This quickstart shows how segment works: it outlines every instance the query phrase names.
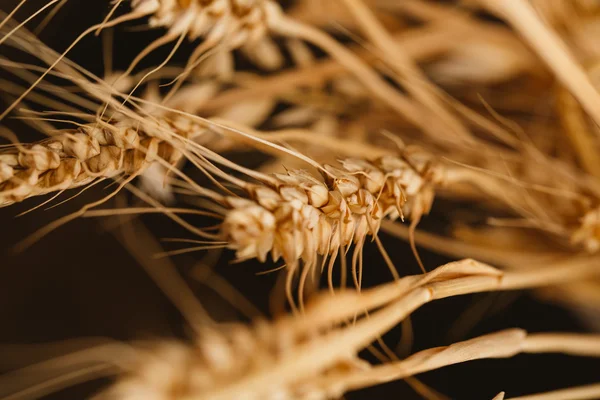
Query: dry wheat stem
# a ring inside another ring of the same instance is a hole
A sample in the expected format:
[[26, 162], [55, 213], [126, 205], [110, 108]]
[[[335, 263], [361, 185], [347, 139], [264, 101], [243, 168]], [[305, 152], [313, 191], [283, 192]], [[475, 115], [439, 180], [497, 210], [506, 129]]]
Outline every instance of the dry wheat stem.
[[518, 32], [524, 36], [531, 45], [546, 62], [561, 82], [568, 88], [598, 125], [600, 125], [600, 110], [598, 106], [600, 102], [600, 94], [591, 82], [588, 76], [579, 64], [558, 35], [541, 21], [530, 4], [523, 0], [508, 0], [499, 2], [494, 0], [478, 0], [489, 9], [505, 18]]
[[470, 133], [457, 118], [448, 111], [438, 98], [438, 89], [430, 83], [426, 77], [396, 43], [389, 32], [383, 27], [368, 7], [360, 0], [343, 0], [346, 5], [367, 35], [377, 46], [380, 50], [383, 58], [394, 71], [399, 74], [408, 91], [426, 107], [430, 109], [431, 115], [442, 120], [451, 131], [459, 137], [465, 140], [469, 139]]
[[566, 89], [559, 87], [557, 95], [557, 103], [556, 108], [565, 131], [578, 155], [584, 169], [593, 176], [600, 179], [600, 163], [594, 150], [595, 144], [593, 135], [590, 131], [587, 118], [574, 97], [566, 90]]
[[[554, 352], [587, 356], [600, 356], [600, 339], [599, 335], [545, 334], [528, 335], [520, 329], [504, 331], [444, 347], [419, 352], [402, 361], [372, 367], [357, 357], [357, 353], [382, 333], [394, 326], [421, 305], [433, 299], [485, 290], [496, 290], [480, 278], [492, 277], [501, 289], [532, 287], [573, 278], [567, 270], [537, 278], [539, 271], [533, 271], [529, 274], [505, 273], [467, 259], [440, 267], [425, 276], [411, 276], [395, 283], [361, 292], [345, 291], [316, 297], [308, 304], [304, 315], [286, 316], [271, 323], [256, 321], [252, 326], [234, 325], [203, 331], [193, 346], [167, 342], [159, 343], [149, 351], [137, 349], [119, 366], [124, 373], [112, 387], [97, 397], [128, 400], [137, 397], [162, 399], [181, 398], [187, 399], [288, 398], [292, 399], [334, 398], [349, 390], [390, 381], [445, 366], [475, 359], [509, 357], [521, 352], [531, 353]], [[349, 326], [334, 326], [348, 317], [382, 306], [383, 308]], [[107, 360], [106, 352], [93, 356], [82, 353], [71, 358], [72, 368], [85, 361]], [[477, 283], [466, 283], [473, 277]], [[123, 360], [117, 356], [113, 362]]]
[[540, 334], [528, 334], [524, 331], [519, 329], [511, 329], [452, 344], [448, 346], [430, 349], [415, 354], [402, 361], [392, 362], [345, 377], [345, 381], [347, 390], [354, 390], [368, 386], [372, 386], [374, 382], [386, 382], [441, 368], [452, 364], [487, 358], [510, 358], [520, 353], [559, 353], [600, 357], [600, 335]]
[[[256, 28], [261, 36], [267, 28], [281, 35], [301, 38], [309, 41], [321, 47], [335, 57], [360, 79], [376, 95], [410, 121], [424, 130], [433, 134], [433, 129], [427, 124], [422, 124], [423, 120], [417, 117], [420, 113], [416, 107], [388, 84], [357, 57], [329, 36], [318, 30], [289, 19], [284, 16], [282, 11], [276, 3], [266, 0], [262, 0], [258, 3], [233, 7], [236, 11], [240, 9], [244, 17], [256, 14], [258, 19], [266, 25], [259, 24]], [[162, 3], [157, 0], [141, 0], [134, 4], [134, 11], [119, 18], [93, 26], [80, 35], [76, 41], [72, 43], [28, 89], [0, 115], [0, 120], [9, 114], [19, 102], [23, 100], [31, 90], [43, 80], [48, 73], [60, 63], [68, 52], [86, 35], [100, 28], [117, 25], [123, 21], [158, 12], [166, 22], [173, 24], [170, 34], [151, 45], [141, 56], [159, 44], [178, 38], [182, 39], [184, 35], [196, 28], [195, 24], [206, 24], [201, 18], [195, 20], [191, 19], [199, 12], [202, 17], [202, 7], [196, 9], [196, 3], [179, 4], [174, 0], [166, 0]], [[210, 3], [217, 8], [215, 16], [220, 17], [226, 16], [223, 20], [218, 22], [222, 23], [228, 41], [234, 37], [237, 41], [246, 39], [251, 32], [246, 31], [238, 32], [239, 24], [233, 23], [230, 27], [227, 13], [223, 14], [223, 7], [228, 8], [230, 3], [218, 0]], [[214, 28], [211, 21], [209, 27], [219, 38], [223, 37], [220, 30]], [[184, 19], [180, 20], [179, 11], [184, 11]], [[162, 65], [150, 72], [156, 72]], [[137, 56], [136, 61], [141, 57]]]
[[[236, 102], [251, 99], [257, 96], [279, 96], [298, 87], [319, 86], [325, 82], [345, 72], [345, 68], [335, 60], [317, 61], [314, 65], [290, 71], [284, 71], [262, 78], [255, 78], [240, 88], [230, 90], [218, 95], [210, 102], [201, 109], [211, 112]], [[447, 51], [454, 41], [459, 41], [470, 33], [438, 24], [434, 26], [422, 28], [416, 28], [409, 33], [402, 33], [394, 36], [397, 46], [403, 49], [406, 55], [417, 61], [425, 61]], [[371, 63], [376, 59], [375, 55], [359, 48], [355, 51], [360, 57]], [[261, 88], [258, 93], [256, 88]]]
[[514, 397], [507, 398], [507, 400], [592, 400], [600, 398], [600, 384], [591, 384], [582, 386], [574, 387], [537, 394]]
[[[415, 240], [421, 247], [457, 258], [473, 257], [511, 270], [534, 267], [539, 268], [568, 260], [574, 254], [563, 251], [557, 250], [550, 251], [545, 243], [537, 247], [527, 242], [531, 234], [524, 232], [519, 238], [512, 229], [509, 234], [516, 244], [521, 244], [521, 247], [508, 244], [494, 238], [481, 242], [481, 237], [489, 237], [491, 232], [487, 231], [474, 233], [472, 237], [457, 234], [452, 238], [421, 231], [416, 234]], [[598, 286], [598, 279], [585, 279], [569, 283], [562, 283], [558, 286], [553, 286], [536, 290], [536, 294], [542, 299], [556, 302], [572, 307], [598, 309], [600, 301]], [[390, 221], [384, 221], [381, 226], [383, 231], [404, 240], [409, 240], [409, 232], [407, 227]]]
[[[409, 276], [394, 282], [371, 289], [364, 290], [358, 294], [346, 291], [335, 293], [343, 303], [345, 308], [337, 318], [350, 317], [355, 314], [387, 304], [398, 299], [399, 305], [406, 295], [410, 304], [414, 304], [415, 295], [419, 300], [419, 306], [434, 300], [453, 296], [490, 291], [498, 291], [528, 289], [539, 287], [548, 287], [600, 275], [597, 266], [598, 259], [593, 257], [573, 258], [566, 260], [534, 264], [522, 270], [504, 272], [483, 263], [468, 259], [446, 264], [422, 275]], [[319, 310], [324, 320], [331, 320], [326, 307], [320, 306], [318, 301], [308, 303], [307, 309]], [[306, 322], [301, 317], [297, 321], [299, 330]], [[311, 322], [316, 323], [316, 317], [312, 317]]]

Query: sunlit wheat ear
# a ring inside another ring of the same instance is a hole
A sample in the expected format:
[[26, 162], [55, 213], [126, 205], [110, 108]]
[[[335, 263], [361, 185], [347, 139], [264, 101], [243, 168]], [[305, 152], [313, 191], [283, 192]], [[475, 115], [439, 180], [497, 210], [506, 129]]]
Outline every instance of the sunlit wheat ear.
[[134, 13], [150, 14], [149, 24], [154, 27], [162, 27], [179, 32], [189, 29], [188, 37], [193, 40], [201, 37], [216, 41], [226, 39], [235, 49], [248, 41], [259, 39], [265, 34], [267, 28], [265, 24], [265, 4], [271, 0], [136, 0], [132, 0], [131, 6]]
[[232, 209], [226, 215], [223, 225], [223, 233], [240, 260], [256, 258], [264, 262], [269, 254], [276, 261], [282, 258], [289, 269], [288, 296], [291, 289], [291, 278], [302, 261], [304, 269], [300, 279], [299, 292], [310, 270], [318, 268], [323, 270], [329, 257], [328, 275], [329, 285], [333, 285], [332, 271], [334, 262], [338, 256], [344, 261], [346, 251], [355, 246], [352, 261], [352, 275], [355, 286], [360, 288], [362, 279], [362, 248], [369, 237], [376, 241], [395, 279], [400, 276], [389, 259], [377, 237], [383, 217], [394, 219], [406, 215], [416, 221], [430, 210], [433, 199], [433, 186], [442, 179], [432, 160], [424, 158], [422, 154], [407, 152], [400, 157], [388, 156], [370, 162], [358, 159], [344, 159], [339, 167], [325, 166], [324, 180], [320, 180], [303, 171], [290, 171], [286, 174], [274, 174], [275, 181], [259, 185], [248, 185], [246, 189], [251, 199], [231, 198], [227, 200]]
[[594, 253], [600, 251], [600, 208], [596, 208], [587, 212], [582, 218], [580, 222], [580, 226], [574, 231], [571, 239], [573, 244], [581, 245], [589, 252]]
[[[266, 20], [265, 3], [270, 0], [213, 0], [209, 1], [149, 0], [134, 0], [131, 4], [133, 13], [147, 13], [151, 15], [149, 21], [150, 27], [163, 27], [167, 29], [167, 33], [146, 47], [133, 61], [123, 76], [128, 76], [139, 62], [150, 52], [179, 38], [173, 50], [177, 49], [185, 36], [191, 41], [202, 37], [202, 41], [190, 55], [185, 69], [178, 78], [167, 99], [176, 91], [192, 70], [208, 59], [212, 61], [227, 59], [226, 65], [233, 65], [230, 52], [236, 48], [250, 49], [258, 54], [258, 58], [265, 57], [263, 64], [277, 69], [284, 61], [277, 47], [266, 34], [268, 29]], [[230, 68], [222, 68], [226, 64], [220, 64], [215, 72], [219, 74], [226, 74]], [[150, 72], [155, 72], [162, 67], [164, 63]]]
[[0, 183], [0, 206], [7, 206], [33, 196], [45, 195], [52, 192], [84, 186], [97, 179], [112, 178], [121, 175], [132, 175], [139, 174], [155, 160], [161, 158], [171, 163], [175, 162], [180, 155], [166, 142], [146, 135], [135, 127], [124, 123], [114, 125], [90, 124], [71, 131], [67, 131], [48, 139], [32, 144], [19, 144], [9, 147], [0, 148], [0, 169], [2, 176]]

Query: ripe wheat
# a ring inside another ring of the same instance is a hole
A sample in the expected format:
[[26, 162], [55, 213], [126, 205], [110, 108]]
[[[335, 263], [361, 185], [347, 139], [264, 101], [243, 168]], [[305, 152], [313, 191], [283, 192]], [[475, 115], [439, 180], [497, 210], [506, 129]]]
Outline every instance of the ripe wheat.
[[[338, 398], [346, 392], [395, 380], [458, 363], [485, 358], [508, 358], [520, 353], [543, 353], [556, 352], [579, 356], [600, 357], [600, 339], [598, 335], [568, 334], [529, 334], [519, 329], [511, 329], [416, 353], [406, 359], [374, 365], [363, 360], [357, 355], [359, 351], [422, 305], [436, 299], [488, 290], [509, 290], [529, 288], [588, 277], [598, 273], [590, 259], [579, 264], [569, 263], [526, 272], [506, 273], [469, 259], [442, 266], [425, 275], [412, 276], [361, 292], [347, 290], [315, 296], [302, 315], [285, 315], [271, 322], [257, 320], [251, 325], [235, 324], [211, 325], [201, 328], [193, 345], [164, 341], [152, 342], [150, 347], [115, 344], [98, 346], [14, 372], [4, 379], [28, 378], [31, 373], [40, 374], [54, 367], [73, 369], [74, 373], [26, 389], [31, 398], [82, 380], [117, 373], [117, 382], [94, 398], [131, 400], [139, 398], [172, 399], [235, 399], [239, 398], [326, 399]], [[343, 325], [346, 319], [368, 311], [372, 312], [353, 324]], [[17, 399], [21, 393], [16, 393], [8, 399]]]
[[[334, 10], [354, 33], [360, 29], [373, 46], [347, 46], [315, 26], [338, 15], [304, 18], [316, 2], [299, 0], [297, 18], [273, 0], [132, 0], [125, 15], [112, 18], [122, 0], [118, 0], [103, 22], [88, 29], [60, 56], [10, 20], [0, 21], [0, 45], [10, 45], [42, 60], [50, 69], [0, 60], [0, 65], [31, 86], [0, 115], [4, 119], [23, 99], [57, 111], [59, 115], [79, 115], [68, 103], [87, 109], [80, 128], [53, 132], [52, 121], [23, 104], [22, 116], [50, 136], [39, 142], [0, 146], [0, 208], [33, 197], [90, 185], [110, 177], [126, 187], [149, 207], [91, 210], [105, 201], [89, 204], [72, 216], [102, 217], [161, 212], [204, 240], [182, 239], [202, 246], [158, 254], [157, 261], [170, 254], [228, 248], [235, 251], [237, 260], [281, 261], [287, 272], [286, 293], [293, 311], [270, 321], [255, 319], [249, 324], [218, 324], [198, 316], [189, 288], [169, 288], [164, 275], [175, 268], [156, 268], [150, 273], [192, 327], [192, 342], [151, 341], [149, 346], [120, 344], [95, 348], [19, 371], [2, 381], [18, 385], [20, 377], [38, 378], [57, 365], [73, 372], [8, 396], [38, 396], [95, 376], [116, 375], [115, 383], [94, 397], [98, 399], [335, 399], [347, 392], [476, 359], [511, 357], [519, 353], [553, 352], [600, 357], [600, 336], [591, 334], [529, 334], [517, 328], [423, 351], [402, 359], [386, 348], [381, 336], [401, 322], [405, 341], [410, 314], [429, 302], [465, 294], [531, 289], [544, 300], [561, 299], [592, 326], [599, 313], [600, 189], [596, 142], [599, 96], [593, 76], [600, 53], [593, 39], [599, 1], [507, 0], [474, 0], [456, 3], [429, 1], [341, 0]], [[91, 33], [142, 17], [165, 34], [145, 48], [116, 80], [102, 81], [65, 58], [78, 40]], [[436, 228], [449, 219], [461, 225], [443, 236], [424, 232], [417, 236], [423, 246], [461, 258], [474, 256], [503, 267], [503, 271], [469, 259], [445, 265], [423, 274], [402, 278], [378, 237], [380, 229], [409, 240], [415, 252], [415, 229], [436, 198], [448, 196], [483, 206], [456, 213], [448, 205]], [[372, 288], [363, 288], [363, 248], [368, 240], [375, 241], [395, 281]], [[171, 185], [179, 199], [194, 204], [189, 208], [169, 208], [128, 182], [153, 167], [155, 186]], [[247, 71], [236, 71], [232, 51], [240, 51], [265, 70], [279, 69], [285, 61], [281, 47], [287, 45], [294, 69], [261, 77]], [[274, 157], [265, 170], [230, 161], [227, 151], [251, 148]], [[173, 46], [167, 58], [155, 67], [132, 75], [142, 58], [167, 43]], [[600, 397], [598, 384], [540, 395], [555, 399]], [[199, 42], [183, 68], [164, 69], [185, 39]], [[326, 269], [331, 294], [312, 293], [305, 303], [310, 280]], [[480, 5], [507, 21], [505, 25], [485, 20], [462, 5]], [[202, 229], [179, 216], [186, 213], [214, 218], [220, 224]], [[83, 89], [82, 97], [42, 79], [51, 74]], [[374, 340], [383, 346], [382, 364], [367, 363], [358, 353], [365, 350], [377, 351]], [[185, 160], [208, 178], [194, 181], [179, 167]], [[306, 43], [320, 47], [331, 59], [317, 62]], [[134, 91], [158, 70], [145, 96], [134, 97]], [[342, 276], [340, 289], [335, 289], [332, 269], [340, 260]], [[292, 282], [299, 275], [300, 314], [296, 311]], [[175, 83], [165, 97], [158, 88], [166, 77]], [[38, 12], [58, 8], [66, 1], [51, 0]], [[10, 81], [5, 92], [19, 97], [19, 85]], [[153, 257], [143, 245], [131, 254]], [[185, 80], [195, 68], [201, 69], [190, 86]], [[350, 273], [357, 290], [346, 288], [346, 274]], [[492, 114], [497, 123], [479, 115], [477, 109]], [[98, 117], [90, 117], [88, 110], [100, 109], [107, 104]], [[275, 132], [253, 130], [262, 123]], [[282, 164], [286, 173], [267, 173]], [[130, 235], [131, 242], [142, 242], [141, 235]], [[399, 148], [380, 143], [392, 139]], [[492, 226], [477, 226], [486, 217]], [[284, 38], [284, 43], [275, 45], [274, 37]]]
[[[0, 206], [7, 206], [33, 196], [37, 196], [87, 185], [98, 179], [113, 178], [119, 176], [138, 176], [154, 161], [160, 159], [172, 165], [179, 161], [181, 154], [167, 141], [155, 136], [149, 135], [138, 127], [127, 123], [106, 124], [100, 121], [96, 124], [84, 125], [75, 130], [62, 132], [50, 138], [30, 145], [19, 144], [0, 148]], [[188, 133], [178, 129], [183, 136]]]

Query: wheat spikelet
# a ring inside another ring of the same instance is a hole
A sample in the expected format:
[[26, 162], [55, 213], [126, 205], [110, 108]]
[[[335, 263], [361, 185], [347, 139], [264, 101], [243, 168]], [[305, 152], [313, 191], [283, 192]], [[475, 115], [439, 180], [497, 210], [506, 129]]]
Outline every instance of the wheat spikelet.
[[406, 215], [416, 219], [429, 212], [433, 199], [433, 186], [440, 183], [443, 178], [431, 159], [422, 153], [406, 151], [401, 157], [384, 157], [371, 162], [358, 159], [345, 159], [339, 169], [326, 165], [325, 183], [302, 171], [290, 171], [286, 174], [274, 174], [276, 182], [269, 187], [261, 186], [249, 186], [250, 201], [231, 198], [227, 200], [233, 209], [226, 216], [223, 227], [224, 232], [240, 259], [257, 258], [264, 262], [269, 252], [275, 261], [281, 257], [289, 264], [295, 264], [300, 258], [310, 265], [315, 265], [317, 254], [322, 256], [333, 255], [355, 243], [362, 246], [368, 235], [376, 237], [383, 217], [397, 218]]
[[[135, 124], [124, 122], [109, 124], [99, 121], [99, 123], [84, 125], [75, 130], [64, 131], [48, 139], [32, 144], [20, 144], [0, 148], [0, 169], [3, 173], [0, 183], [0, 206], [7, 206], [33, 196], [43, 195], [56, 191], [65, 190], [87, 185], [95, 180], [125, 176], [140, 175], [152, 162], [161, 159], [171, 165], [178, 162], [182, 154], [175, 149], [171, 143], [158, 136], [158, 128], [152, 136]], [[190, 131], [183, 131], [180, 124], [176, 130], [183, 136], [192, 135]], [[172, 129], [173, 124], [163, 120], [163, 124]]]
[[600, 208], [596, 208], [586, 213], [581, 220], [581, 224], [573, 233], [571, 237], [573, 244], [582, 244], [587, 251], [593, 253], [600, 250]]
[[[199, 37], [213, 35], [215, 40], [220, 40], [226, 37], [232, 47], [237, 47], [248, 40], [256, 39], [265, 34], [267, 28], [265, 23], [267, 3], [275, 3], [269, 0], [211, 0], [207, 1], [201, 0], [135, 0], [131, 2], [132, 11], [151, 15], [149, 22], [151, 26], [157, 26], [166, 27], [179, 33], [187, 29], [189, 38], [193, 40]], [[192, 21], [192, 26], [185, 27]]]
[[[278, 47], [268, 36], [268, 7], [277, 7], [276, 3], [269, 0], [237, 0], [233, 1], [215, 0], [210, 1], [182, 0], [138, 0], [131, 3], [133, 13], [151, 13], [149, 23], [151, 27], [166, 27], [169, 31], [168, 36], [185, 33], [191, 41], [201, 37], [205, 38], [206, 43], [197, 49], [199, 53], [209, 48], [208, 43], [212, 46], [222, 42], [227, 50], [240, 48], [258, 65], [270, 70], [280, 68], [284, 62], [283, 57]], [[230, 56], [227, 51], [219, 51], [213, 59], [216, 63], [216, 73], [223, 77], [227, 73], [224, 65], [231, 64]], [[188, 66], [198, 63], [199, 58], [194, 54], [190, 59]]]

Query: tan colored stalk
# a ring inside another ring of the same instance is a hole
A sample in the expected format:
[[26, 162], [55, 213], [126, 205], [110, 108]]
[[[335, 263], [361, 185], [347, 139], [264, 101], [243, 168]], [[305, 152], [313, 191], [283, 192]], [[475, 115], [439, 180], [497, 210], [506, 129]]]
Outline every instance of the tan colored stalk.
[[[240, 88], [230, 90], [216, 96], [211, 102], [206, 104], [202, 109], [211, 112], [236, 102], [251, 99], [257, 96], [281, 96], [285, 93], [298, 87], [319, 86], [325, 82], [345, 72], [346, 68], [335, 60], [326, 60], [315, 63], [308, 68], [303, 68], [296, 70], [279, 72], [264, 78], [255, 78], [250, 81], [244, 81]], [[426, 61], [455, 48], [457, 43], [464, 43], [466, 39], [472, 35], [472, 31], [462, 26], [456, 26], [437, 23], [420, 28], [416, 28], [409, 31], [393, 35], [397, 47], [402, 48], [406, 55], [415, 61]], [[376, 55], [361, 48], [353, 49], [355, 53], [367, 62], [372, 63], [377, 59]], [[506, 32], [502, 32], [501, 37], [505, 36]], [[507, 42], [511, 39], [507, 37]]]
[[541, 21], [530, 4], [523, 0], [507, 0], [503, 1], [489, 0], [479, 0], [483, 5], [493, 12], [498, 14], [507, 20], [530, 44], [547, 64], [561, 82], [568, 88], [598, 125], [600, 125], [600, 93], [593, 85], [589, 77], [558, 35]]
[[595, 139], [591, 133], [589, 127], [589, 123], [587, 118], [580, 106], [572, 95], [562, 87], [558, 89], [557, 100], [557, 111], [565, 131], [571, 142], [573, 147], [578, 155], [583, 168], [589, 173], [595, 177], [600, 179], [600, 160], [597, 156], [597, 145]]
[[270, 27], [276, 33], [286, 37], [294, 37], [302, 39], [319, 46], [348, 70], [380, 100], [405, 118], [414, 125], [418, 127], [428, 134], [433, 135], [437, 133], [435, 127], [431, 126], [431, 122], [425, 123], [423, 111], [410, 100], [386, 82], [378, 73], [373, 70], [357, 56], [328, 35], [319, 30], [299, 23], [283, 16], [274, 19]]
[[[514, 231], [509, 233], [514, 242], [521, 245], [521, 247], [514, 246], [491, 237], [494, 227], [485, 231], [481, 230], [474, 232], [472, 238], [463, 234], [451, 238], [422, 231], [416, 232], [415, 241], [420, 247], [456, 258], [471, 257], [500, 266], [504, 269], [517, 270], [533, 266], [540, 268], [574, 256], [569, 252], [557, 250], [549, 250], [546, 242], [536, 246], [532, 241], [531, 233], [523, 232], [519, 237]], [[570, 282], [563, 282], [558, 285], [537, 289], [535, 293], [541, 300], [558, 303], [575, 310], [589, 310], [593, 312], [600, 309], [600, 282], [599, 277]], [[382, 231], [400, 239], [408, 241], [410, 237], [408, 228], [400, 224], [385, 220], [382, 224]], [[489, 238], [489, 244], [480, 242], [482, 237]]]
[[591, 384], [582, 386], [574, 387], [542, 393], [508, 398], [506, 400], [592, 400], [600, 398], [600, 384]]
[[442, 120], [455, 135], [466, 140], [471, 136], [466, 127], [453, 115], [449, 112], [440, 100], [438, 96], [439, 89], [431, 84], [427, 78], [397, 44], [388, 31], [384, 28], [371, 11], [361, 0], [343, 0], [349, 10], [370, 39], [378, 47], [383, 58], [389, 67], [399, 74], [408, 91], [426, 107], [430, 109], [431, 115]]
[[[583, 356], [600, 356], [600, 335], [528, 334], [522, 330], [513, 329], [484, 336], [444, 347], [425, 350], [400, 361], [373, 366], [357, 357], [358, 352], [380, 335], [394, 326], [421, 305], [437, 298], [486, 290], [528, 288], [581, 277], [581, 273], [590, 273], [590, 267], [560, 266], [551, 274], [537, 270], [526, 273], [504, 273], [468, 259], [440, 267], [425, 276], [413, 276], [363, 292], [347, 291], [317, 296], [310, 302], [303, 315], [287, 315], [270, 323], [258, 320], [251, 326], [236, 324], [207, 326], [199, 335], [193, 346], [175, 342], [159, 342], [145, 349], [129, 346], [124, 361], [119, 355], [93, 348], [14, 373], [10, 380], [58, 366], [80, 372], [77, 376], [29, 388], [32, 395], [68, 385], [69, 380], [80, 380], [85, 373], [80, 366], [100, 362], [105, 365], [114, 365], [122, 372], [115, 384], [99, 395], [98, 399], [123, 399], [144, 398], [169, 399], [176, 387], [178, 398], [193, 400], [202, 398], [221, 399], [255, 398], [260, 399], [276, 395], [284, 399], [335, 398], [350, 390], [387, 382], [453, 364], [483, 358], [506, 358], [522, 352], [527, 353], [557, 352]], [[351, 325], [339, 327], [338, 322], [369, 310], [373, 312]], [[493, 287], [485, 283], [488, 277], [497, 282]]]
[[542, 287], [547, 287], [599, 276], [600, 272], [597, 267], [598, 257], [574, 257], [564, 260], [535, 263], [514, 271], [502, 271], [491, 266], [474, 260], [467, 259], [443, 265], [425, 274], [405, 277], [393, 282], [359, 292], [349, 291], [335, 291], [335, 297], [345, 306], [335, 311], [335, 316], [331, 314], [327, 302], [318, 297], [307, 302], [306, 310], [310, 310], [308, 320], [302, 315], [287, 319], [281, 323], [297, 325], [295, 329], [307, 329], [314, 324], [321, 325], [333, 320], [342, 321], [366, 310], [375, 309], [394, 302], [399, 311], [403, 312], [405, 316], [423, 305], [435, 300], [454, 296], [491, 291], [500, 291], [530, 289]]
[[[36, 86], [63, 60], [66, 54], [84, 37], [97, 29], [116, 25], [125, 20], [135, 19], [153, 13], [157, 25], [170, 26], [169, 33], [151, 44], [137, 56], [123, 76], [127, 76], [138, 61], [155, 48], [180, 38], [175, 48], [178, 47], [182, 39], [190, 33], [200, 36], [208, 29], [209, 35], [200, 46], [207, 51], [218, 44], [220, 39], [227, 39], [230, 48], [234, 48], [251, 39], [253, 35], [260, 37], [265, 34], [267, 29], [282, 36], [306, 40], [318, 46], [335, 58], [360, 80], [373, 94], [416, 126], [432, 135], [438, 132], [430, 123], [424, 123], [425, 119], [420, 117], [423, 111], [390, 85], [358, 57], [328, 35], [318, 29], [303, 24], [286, 17], [278, 4], [270, 0], [262, 0], [255, 4], [234, 4], [234, 9], [240, 8], [243, 12], [239, 15], [248, 20], [246, 25], [239, 25], [225, 18], [215, 20], [198, 17], [211, 14], [206, 11], [217, 6], [217, 12], [222, 4], [217, 1], [210, 3], [208, 8], [194, 3], [179, 4], [174, 0], [154, 1], [140, 0], [133, 3], [134, 11], [119, 18], [89, 28], [59, 56], [41, 76], [12, 104], [0, 116], [0, 120], [9, 114], [27, 95]], [[159, 66], [145, 75], [143, 79], [162, 68], [174, 52], [174, 48], [168, 58]], [[218, 16], [229, 15], [232, 10], [226, 14], [217, 13]], [[232, 6], [227, 2], [227, 9]], [[221, 29], [214, 29], [218, 24]], [[200, 51], [198, 58], [204, 52]], [[214, 33], [215, 37], [209, 36]]]
[[473, 339], [443, 347], [434, 348], [417, 353], [401, 361], [388, 363], [382, 366], [373, 368], [369, 371], [358, 373], [345, 377], [344, 382], [347, 390], [354, 390], [368, 386], [372, 386], [374, 382], [383, 382], [400, 379], [458, 363], [474, 360], [490, 358], [510, 358], [521, 353], [559, 353], [600, 357], [600, 335], [544, 334], [528, 334], [524, 331], [519, 329], [512, 329], [483, 336]]

